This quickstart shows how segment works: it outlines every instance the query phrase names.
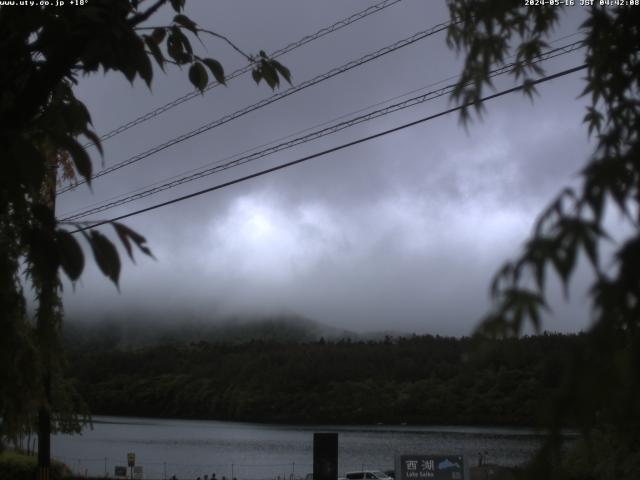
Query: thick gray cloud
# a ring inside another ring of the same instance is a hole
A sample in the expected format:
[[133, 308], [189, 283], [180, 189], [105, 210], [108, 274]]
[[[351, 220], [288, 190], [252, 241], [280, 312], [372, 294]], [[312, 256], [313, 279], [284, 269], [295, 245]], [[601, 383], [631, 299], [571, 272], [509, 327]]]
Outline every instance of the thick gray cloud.
[[[65, 308], [72, 315], [96, 309], [109, 313], [140, 309], [220, 313], [293, 311], [339, 327], [361, 330], [393, 329], [461, 335], [469, 333], [488, 306], [487, 289], [492, 273], [521, 246], [544, 204], [565, 185], [574, 181], [591, 148], [581, 121], [584, 111], [581, 75], [575, 74], [541, 86], [534, 103], [516, 93], [488, 103], [486, 116], [463, 129], [454, 114], [270, 175], [127, 220], [127, 224], [145, 234], [158, 260], [139, 259], [135, 266], [125, 262], [120, 294], [91, 266], [76, 289], [65, 289]], [[226, 157], [441, 80], [459, 72], [461, 59], [448, 49], [441, 33], [199, 136], [95, 182], [92, 194], [85, 187], [59, 197], [58, 213], [63, 214]], [[370, 2], [282, 2], [191, 2], [198, 22], [231, 37], [246, 50], [273, 50], [367, 6]], [[297, 83], [447, 19], [444, 3], [406, 1], [283, 57]], [[243, 76], [105, 143], [107, 166], [272, 94]], [[77, 94], [87, 102], [100, 133], [189, 91], [185, 71], [158, 75], [152, 92], [112, 75], [82, 79]], [[379, 119], [293, 149], [101, 214], [99, 219], [114, 216], [374, 133], [446, 109], [450, 100], [444, 98]], [[567, 305], [552, 286], [556, 316], [546, 326], [554, 330], [574, 331], [588, 325], [584, 292], [589, 276], [581, 271], [577, 293]], [[244, 64], [225, 44], [208, 41], [210, 55], [220, 59], [229, 71]], [[578, 7], [569, 11], [551, 39], [574, 33], [584, 13]], [[582, 63], [579, 52], [550, 61], [546, 66], [551, 73]], [[497, 80], [498, 89], [511, 84]]]

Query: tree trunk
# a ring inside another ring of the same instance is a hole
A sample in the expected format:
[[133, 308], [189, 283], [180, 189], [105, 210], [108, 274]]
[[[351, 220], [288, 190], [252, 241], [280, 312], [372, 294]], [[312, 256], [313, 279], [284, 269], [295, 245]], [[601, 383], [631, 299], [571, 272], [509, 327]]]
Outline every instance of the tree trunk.
[[[37, 287], [38, 299], [37, 322], [37, 331], [38, 347], [42, 365], [43, 398], [38, 413], [38, 480], [50, 480], [51, 452], [50, 446], [51, 426], [52, 384], [53, 359], [55, 347], [57, 340], [57, 319], [58, 295], [57, 262], [46, 262], [39, 266], [39, 281]], [[57, 174], [57, 163], [50, 165], [50, 171], [45, 182], [43, 194], [44, 203], [51, 210], [51, 218], [55, 219], [55, 209]], [[55, 236], [55, 220], [43, 226], [46, 230], [45, 234], [52, 243]]]
[[[51, 416], [49, 405], [41, 407], [38, 413], [38, 480], [49, 480], [50, 460], [51, 462], [50, 453]], [[45, 388], [49, 386], [49, 391], [44, 395], [48, 398], [44, 400], [49, 403], [50, 397], [50, 376], [45, 374]]]

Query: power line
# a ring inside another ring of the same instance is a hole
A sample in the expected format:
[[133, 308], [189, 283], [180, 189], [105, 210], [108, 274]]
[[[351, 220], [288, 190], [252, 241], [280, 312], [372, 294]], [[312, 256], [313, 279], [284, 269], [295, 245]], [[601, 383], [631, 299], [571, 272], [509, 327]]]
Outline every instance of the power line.
[[151, 211], [166, 206], [249, 180], [311, 160], [356, 145], [417, 125], [454, 112], [521, 90], [528, 87], [546, 82], [585, 69], [588, 65], [582, 65], [540, 78], [536, 80], [528, 81], [518, 86], [510, 88], [482, 98], [475, 102], [469, 102], [459, 106], [451, 108], [393, 128], [327, 149], [295, 160], [226, 182], [160, 203], [106, 220], [98, 221], [94, 223], [82, 222], [86, 224], [70, 233], [76, 233]]
[[[308, 127], [259, 145], [249, 148], [237, 153], [192, 169], [178, 173], [169, 177], [135, 189], [126, 193], [112, 196], [100, 201], [84, 206], [76, 208], [62, 215], [63, 218], [68, 217], [82, 211], [130, 196], [134, 194], [142, 191], [179, 178], [183, 176], [190, 175], [199, 172], [204, 168], [213, 165], [217, 165], [256, 151], [258, 149], [272, 145], [295, 136], [349, 117], [351, 115], [355, 115], [390, 102], [436, 86], [455, 79], [460, 75], [453, 75], [443, 79], [375, 103], [341, 115], [315, 125]], [[584, 47], [584, 41], [580, 40], [571, 44], [556, 48], [550, 51], [544, 52], [541, 56], [547, 57], [542, 60], [547, 60], [582, 47]], [[578, 36], [583, 36], [582, 32], [574, 32], [574, 33], [562, 36], [550, 42], [551, 46], [557, 44], [564, 40]], [[553, 52], [560, 49], [571, 49], [569, 50], [552, 56], [548, 56]], [[508, 60], [516, 57], [515, 53], [506, 58]], [[537, 63], [539, 59], [534, 60]]]
[[[400, 2], [402, 0], [384, 0], [379, 3], [354, 14], [318, 31], [273, 52], [268, 56], [271, 58], [277, 58], [310, 42], [341, 29], [349, 25]], [[109, 139], [139, 124], [158, 116], [175, 107], [194, 98], [201, 96], [202, 92], [198, 90], [194, 90], [132, 120], [104, 134], [99, 139], [103, 141]], [[225, 76], [226, 82], [243, 74], [249, 72], [252, 68], [254, 64], [250, 64], [238, 69]], [[203, 91], [208, 91], [220, 85], [218, 82], [211, 82]], [[86, 148], [95, 144], [91, 142], [83, 146]]]
[[[369, 121], [452, 93], [457, 84], [453, 84], [388, 106], [331, 126], [251, 154], [245, 155], [223, 164], [218, 165], [184, 176], [175, 179], [142, 191], [130, 194], [116, 200], [91, 207], [77, 213], [68, 214], [62, 217], [60, 221], [73, 221], [129, 203], [204, 177], [218, 173], [293, 147], [337, 132], [361, 123]], [[573, 52], [583, 46], [583, 42], [579, 41], [547, 51], [540, 55], [533, 61], [526, 64], [533, 64]], [[506, 73], [512, 70], [518, 63], [514, 62], [496, 69], [490, 72], [488, 78], [492, 78]]]
[[[206, 124], [198, 128], [149, 149], [92, 175], [91, 180], [95, 179], [132, 164], [179, 143], [245, 115], [251, 112], [287, 97], [302, 90], [350, 70], [380, 57], [421, 40], [446, 29], [451, 23], [447, 22], [422, 31], [385, 47], [375, 52], [368, 54], [306, 81], [300, 84], [266, 98], [258, 102]], [[57, 191], [58, 196], [87, 182], [83, 179], [74, 184], [63, 188]]]

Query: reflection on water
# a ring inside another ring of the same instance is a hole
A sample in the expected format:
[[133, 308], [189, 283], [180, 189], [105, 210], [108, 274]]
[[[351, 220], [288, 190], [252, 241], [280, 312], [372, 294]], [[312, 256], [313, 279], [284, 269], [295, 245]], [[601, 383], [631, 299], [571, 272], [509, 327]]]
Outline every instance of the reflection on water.
[[228, 422], [109, 417], [95, 417], [93, 429], [86, 429], [82, 435], [58, 435], [52, 438], [53, 456], [68, 464], [78, 473], [113, 476], [115, 465], [126, 465], [126, 453], [135, 452], [137, 465], [143, 465], [145, 479], [162, 479], [175, 475], [180, 479], [210, 476], [215, 472], [217, 479], [236, 477], [240, 480], [248, 479], [287, 478], [302, 476], [312, 471], [312, 441], [314, 432], [339, 432], [339, 475], [351, 470], [368, 469], [386, 470], [393, 468], [395, 455], [412, 453], [464, 455], [466, 466], [475, 465], [479, 452], [488, 452], [488, 461], [509, 465], [519, 464], [531, 457], [541, 437], [535, 430], [518, 429], [462, 427], [368, 426], [307, 426], [273, 425]]

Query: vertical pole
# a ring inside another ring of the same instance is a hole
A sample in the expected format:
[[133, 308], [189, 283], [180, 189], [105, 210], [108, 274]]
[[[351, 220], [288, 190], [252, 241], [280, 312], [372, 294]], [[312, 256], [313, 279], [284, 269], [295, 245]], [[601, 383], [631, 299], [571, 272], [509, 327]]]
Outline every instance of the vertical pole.
[[313, 433], [313, 480], [337, 480], [338, 464], [338, 433]]
[[233, 480], [234, 478], [234, 465], [232, 462], [231, 467], [231, 479], [229, 480]]
[[[49, 480], [50, 456], [50, 411], [47, 405], [43, 404], [38, 411], [38, 476], [39, 480]], [[43, 377], [43, 381], [45, 394], [45, 399], [43, 403], [48, 401], [50, 397], [51, 389], [50, 375], [46, 372]]]
[[[55, 340], [55, 317], [57, 297], [57, 264], [49, 263], [41, 265], [35, 265], [37, 280], [37, 287], [39, 291], [36, 328], [39, 353], [42, 360], [43, 375], [42, 379], [44, 395], [40, 403], [38, 411], [38, 480], [49, 480], [51, 457], [50, 451], [51, 419], [51, 402], [52, 398], [51, 377], [53, 351]], [[54, 153], [52, 163], [48, 165], [49, 171], [45, 180], [43, 202], [50, 210], [50, 221], [42, 227], [46, 230], [45, 234], [52, 245], [55, 234], [55, 210], [57, 171], [57, 159]]]
[[166, 472], [166, 462], [163, 462], [163, 479], [166, 480], [167, 477], [165, 476], [167, 475]]

